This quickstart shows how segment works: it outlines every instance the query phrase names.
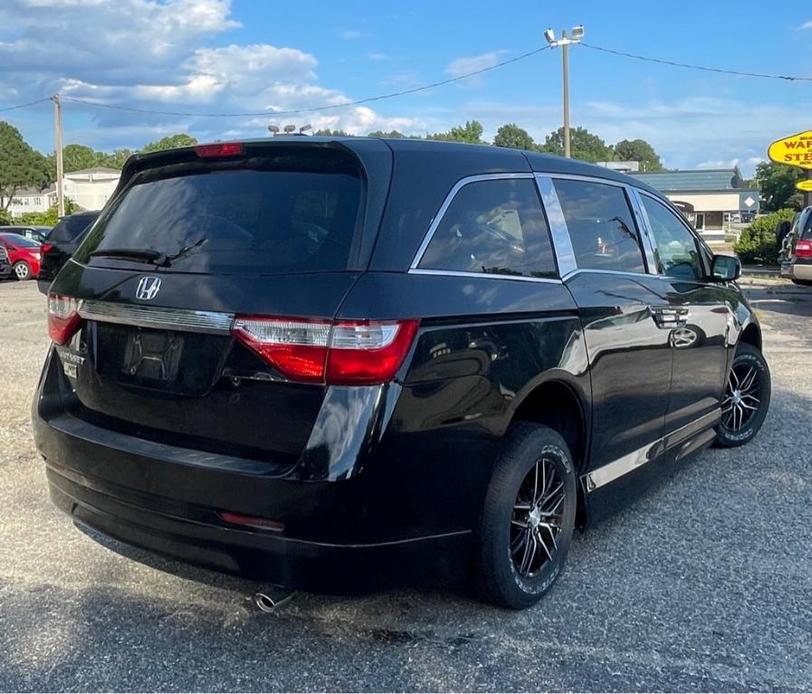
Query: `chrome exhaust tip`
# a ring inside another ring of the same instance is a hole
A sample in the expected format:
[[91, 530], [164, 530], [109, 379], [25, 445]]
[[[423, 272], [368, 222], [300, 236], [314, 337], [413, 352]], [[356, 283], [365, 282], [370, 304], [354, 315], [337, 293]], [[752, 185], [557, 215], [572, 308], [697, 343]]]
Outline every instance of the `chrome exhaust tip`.
[[252, 599], [254, 604], [261, 612], [268, 613], [274, 612], [277, 608], [290, 600], [296, 592], [282, 587], [274, 587], [268, 591], [258, 592], [254, 594]]

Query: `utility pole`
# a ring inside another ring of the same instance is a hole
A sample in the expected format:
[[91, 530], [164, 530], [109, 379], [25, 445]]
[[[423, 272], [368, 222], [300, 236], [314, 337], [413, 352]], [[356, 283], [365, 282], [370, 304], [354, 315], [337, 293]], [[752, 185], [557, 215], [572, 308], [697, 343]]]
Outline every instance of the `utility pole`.
[[63, 149], [62, 126], [62, 113], [61, 98], [59, 92], [50, 98], [54, 103], [55, 127], [55, 149], [56, 171], [56, 189], [57, 195], [58, 217], [61, 218], [65, 215], [65, 209], [63, 185]]
[[563, 98], [563, 141], [564, 157], [571, 158], [570, 125], [569, 90], [569, 45], [581, 42], [584, 35], [584, 25], [578, 25], [571, 30], [571, 37], [567, 36], [566, 30], [562, 30], [560, 39], [555, 39], [555, 32], [548, 27], [544, 35], [550, 47], [562, 47], [562, 76]]

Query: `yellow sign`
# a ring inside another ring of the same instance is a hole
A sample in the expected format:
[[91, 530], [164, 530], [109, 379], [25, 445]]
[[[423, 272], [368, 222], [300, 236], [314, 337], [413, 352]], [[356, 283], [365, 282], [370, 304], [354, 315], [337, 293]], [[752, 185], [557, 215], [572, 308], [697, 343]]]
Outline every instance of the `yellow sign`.
[[776, 141], [771, 144], [768, 150], [768, 156], [774, 162], [799, 167], [805, 169], [812, 169], [812, 130], [808, 130]]
[[796, 188], [801, 191], [808, 192], [812, 192], [812, 178], [808, 179], [799, 180], [796, 184]]

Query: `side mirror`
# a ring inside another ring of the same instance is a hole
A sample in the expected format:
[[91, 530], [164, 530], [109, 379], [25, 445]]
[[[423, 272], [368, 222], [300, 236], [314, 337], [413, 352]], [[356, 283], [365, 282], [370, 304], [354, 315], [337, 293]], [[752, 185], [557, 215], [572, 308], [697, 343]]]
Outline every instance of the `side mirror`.
[[738, 257], [729, 255], [713, 255], [712, 272], [713, 279], [719, 281], [734, 281], [740, 277], [742, 269], [740, 261]]

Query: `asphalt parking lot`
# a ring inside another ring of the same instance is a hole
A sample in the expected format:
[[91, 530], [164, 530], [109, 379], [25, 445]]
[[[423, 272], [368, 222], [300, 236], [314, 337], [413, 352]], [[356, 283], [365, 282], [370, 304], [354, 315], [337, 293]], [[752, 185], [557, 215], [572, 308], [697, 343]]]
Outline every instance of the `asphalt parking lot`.
[[256, 585], [175, 564], [79, 531], [48, 503], [43, 470], [32, 443], [29, 408], [47, 345], [44, 302], [34, 283], [0, 282], [0, 600], [0, 690], [631, 690], [812, 690], [812, 299], [812, 290], [766, 279], [748, 287], [763, 323], [765, 348], [773, 374], [773, 406], [759, 438], [742, 450], [707, 450], [635, 503], [574, 542], [567, 569], [552, 592], [534, 609], [516, 614], [483, 606], [461, 592], [396, 592], [357, 598], [332, 598], [301, 594], [279, 611], [269, 616], [248, 608], [246, 598]]

